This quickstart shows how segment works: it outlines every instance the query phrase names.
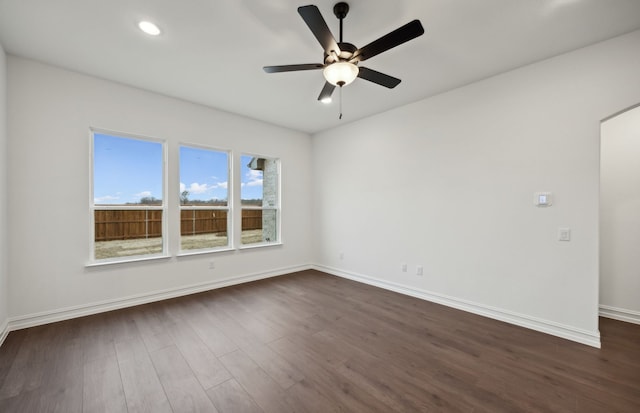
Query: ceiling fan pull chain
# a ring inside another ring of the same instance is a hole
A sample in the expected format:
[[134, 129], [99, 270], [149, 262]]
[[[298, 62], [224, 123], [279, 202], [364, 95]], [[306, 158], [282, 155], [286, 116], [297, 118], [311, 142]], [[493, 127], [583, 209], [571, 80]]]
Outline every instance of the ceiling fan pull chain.
[[339, 120], [341, 120], [343, 115], [342, 112], [342, 86], [340, 86], [339, 93]]

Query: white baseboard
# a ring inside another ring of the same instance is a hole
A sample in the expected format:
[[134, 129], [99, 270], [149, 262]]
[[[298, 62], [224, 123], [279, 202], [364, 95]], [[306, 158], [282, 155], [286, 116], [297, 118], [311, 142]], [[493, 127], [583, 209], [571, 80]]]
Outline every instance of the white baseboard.
[[311, 269], [311, 265], [304, 265], [277, 269], [269, 271], [222, 279], [175, 288], [147, 293], [71, 307], [11, 318], [9, 320], [5, 332], [0, 338], [4, 338], [8, 332], [21, 329], [90, 315], [163, 300], [192, 294], [263, 279], [269, 278], [305, 270]]
[[[584, 331], [573, 327], [463, 300], [386, 281], [379, 280], [359, 274], [316, 264], [291, 267], [234, 277], [170, 289], [120, 298], [11, 318], [0, 325], [0, 347], [11, 331], [119, 309], [187, 295], [306, 270], [313, 269], [344, 278], [349, 279], [458, 309], [567, 339], [591, 346], [600, 348], [600, 332]], [[640, 324], [640, 313], [600, 306], [601, 316], [613, 318], [612, 309], [620, 317], [626, 317], [622, 320]], [[602, 313], [608, 310], [608, 316]]]
[[618, 308], [604, 305], [599, 305], [599, 312], [600, 316], [617, 320], [636, 324], [640, 324], [640, 312], [636, 311]]
[[1, 347], [10, 331], [9, 329], [8, 320], [4, 320], [0, 326], [0, 345]]
[[322, 265], [312, 265], [313, 269], [341, 277], [360, 282], [443, 305], [512, 324], [549, 334], [597, 348], [601, 347], [599, 331], [592, 332], [554, 322], [533, 317], [456, 298], [436, 293], [418, 289], [391, 282], [375, 279], [367, 276]]

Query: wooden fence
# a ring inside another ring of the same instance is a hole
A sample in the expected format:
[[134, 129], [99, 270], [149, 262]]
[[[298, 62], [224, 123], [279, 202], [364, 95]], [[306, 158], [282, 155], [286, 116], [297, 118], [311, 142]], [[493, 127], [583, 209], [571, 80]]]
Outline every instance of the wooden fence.
[[121, 240], [126, 239], [147, 238], [160, 237], [162, 234], [162, 210], [95, 210], [95, 241]]
[[[119, 240], [162, 237], [162, 210], [95, 210], [95, 241], [102, 241]], [[191, 235], [227, 232], [227, 211], [219, 210], [191, 210], [183, 209], [181, 213], [181, 235]], [[262, 229], [262, 210], [242, 210], [242, 231]]]
[[193, 235], [213, 233], [227, 233], [227, 211], [219, 210], [181, 210], [181, 235]]
[[250, 210], [242, 209], [242, 220], [241, 229], [242, 231], [262, 229], [263, 220], [262, 219], [262, 210]]

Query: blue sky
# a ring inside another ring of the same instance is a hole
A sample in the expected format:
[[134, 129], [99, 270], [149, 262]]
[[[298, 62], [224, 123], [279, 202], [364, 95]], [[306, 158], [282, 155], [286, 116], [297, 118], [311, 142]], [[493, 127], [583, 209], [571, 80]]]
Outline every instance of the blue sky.
[[[153, 197], [162, 200], [163, 159], [161, 143], [143, 140], [118, 137], [95, 133], [94, 138], [94, 203], [99, 204], [109, 204], [114, 205], [139, 202], [141, 197]], [[228, 198], [228, 153], [212, 150], [182, 146], [180, 150], [180, 193], [185, 190], [189, 191], [188, 199], [207, 201], [213, 199], [223, 200]], [[252, 157], [243, 155], [241, 159], [241, 199], [262, 199], [262, 172], [250, 170], [247, 166]]]
[[241, 158], [241, 199], [262, 199], [263, 195], [263, 182], [262, 171], [251, 170], [247, 165], [248, 165], [253, 157], [252, 156], [242, 155]]
[[228, 153], [205, 149], [182, 146], [180, 149], [180, 194], [185, 190], [189, 192], [188, 199], [192, 201], [224, 200], [228, 200]]
[[134, 139], [122, 138], [96, 133], [94, 137], [94, 203], [99, 204], [117, 204], [136, 203], [143, 197], [154, 197], [158, 199], [162, 199], [163, 156], [161, 143]]

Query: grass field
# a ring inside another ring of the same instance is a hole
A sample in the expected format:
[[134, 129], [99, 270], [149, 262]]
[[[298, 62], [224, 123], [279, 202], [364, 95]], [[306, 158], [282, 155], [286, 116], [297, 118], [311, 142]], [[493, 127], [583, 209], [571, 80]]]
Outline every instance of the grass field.
[[[101, 241], [95, 243], [95, 259], [102, 259], [142, 255], [157, 254], [162, 252], [162, 238], [151, 238], [147, 239], [141, 239]], [[181, 251], [213, 248], [228, 245], [227, 235], [207, 234], [181, 236]], [[242, 244], [252, 244], [262, 242], [262, 229], [258, 230], [242, 231]]]

